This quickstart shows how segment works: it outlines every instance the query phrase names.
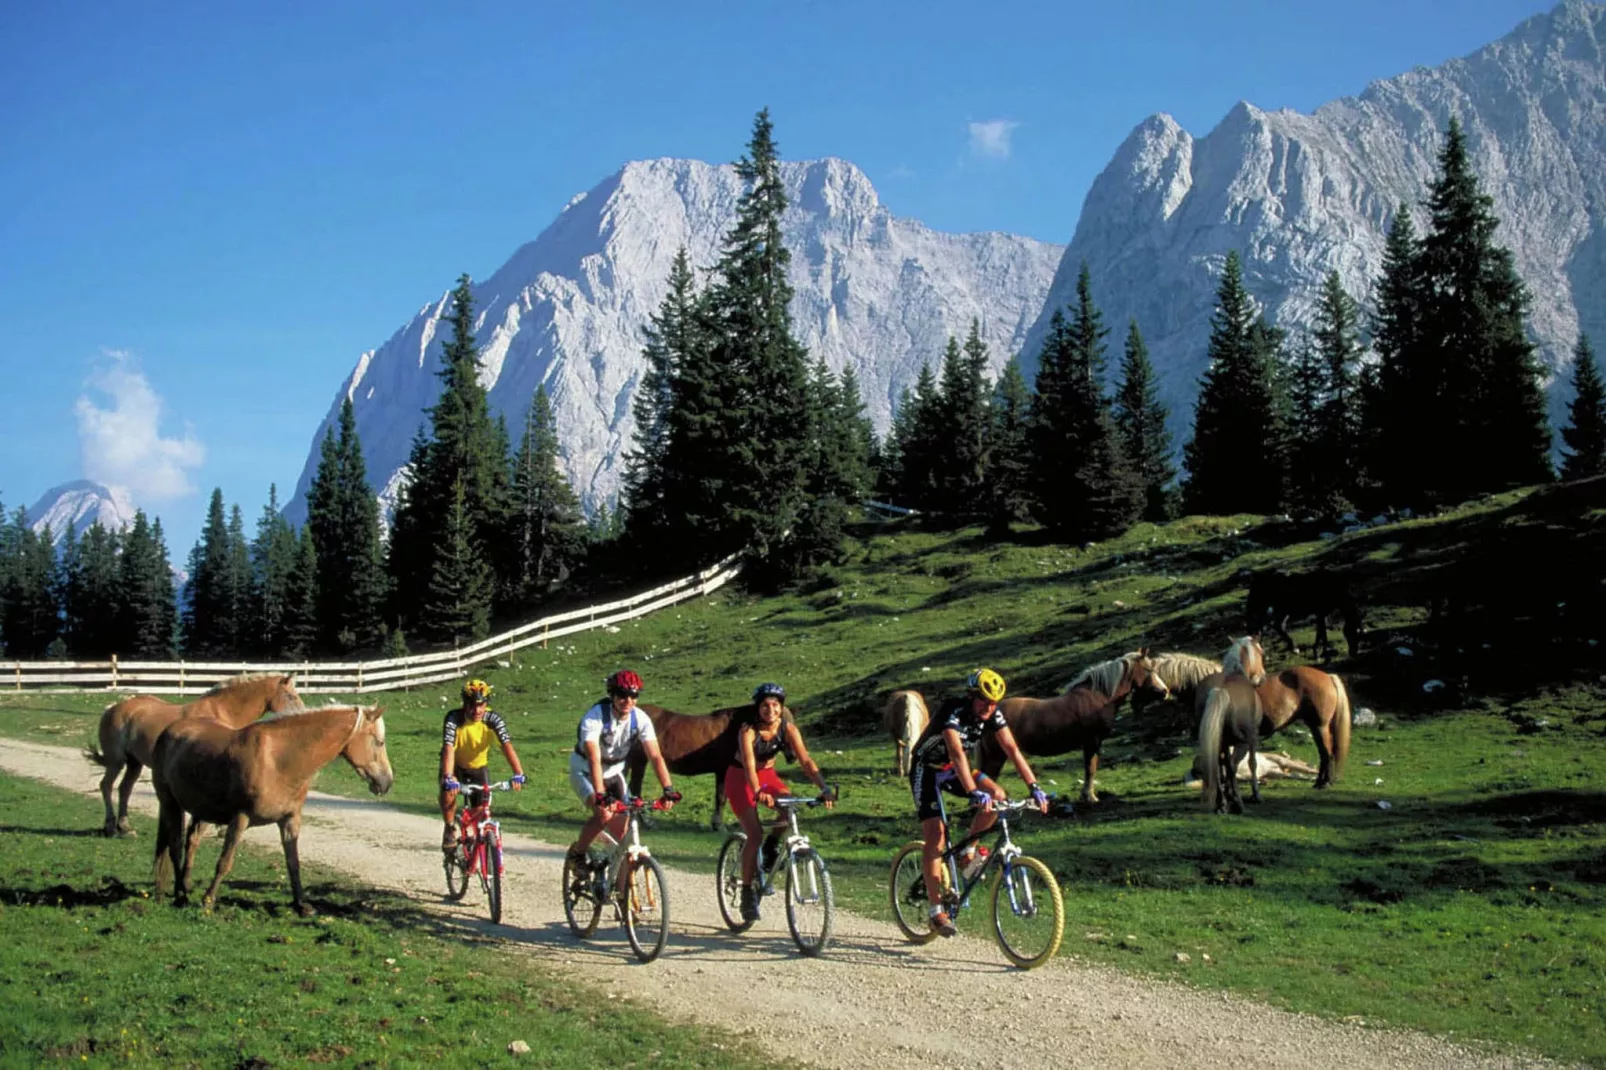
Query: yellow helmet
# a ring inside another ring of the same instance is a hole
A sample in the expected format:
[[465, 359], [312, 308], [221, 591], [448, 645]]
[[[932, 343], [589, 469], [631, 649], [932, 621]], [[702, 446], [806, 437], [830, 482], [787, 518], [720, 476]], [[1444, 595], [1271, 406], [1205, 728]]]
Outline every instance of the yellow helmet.
[[488, 699], [493, 689], [491, 685], [481, 679], [471, 679], [462, 687], [462, 696], [464, 700], [475, 700], [484, 701]]
[[1004, 679], [991, 668], [978, 668], [971, 673], [967, 680], [967, 688], [969, 692], [992, 702], [998, 702], [1004, 697], [1006, 690]]

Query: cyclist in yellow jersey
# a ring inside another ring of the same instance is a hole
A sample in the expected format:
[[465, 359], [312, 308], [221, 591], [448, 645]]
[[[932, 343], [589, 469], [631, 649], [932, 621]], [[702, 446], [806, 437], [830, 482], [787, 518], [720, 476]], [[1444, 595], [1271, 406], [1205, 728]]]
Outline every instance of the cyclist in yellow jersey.
[[440, 766], [441, 784], [439, 803], [445, 826], [442, 842], [443, 850], [452, 850], [458, 843], [455, 822], [457, 797], [463, 783], [484, 786], [488, 785], [488, 759], [493, 740], [499, 742], [504, 756], [514, 773], [511, 779], [514, 790], [521, 790], [526, 779], [504, 720], [489, 709], [488, 700], [492, 687], [482, 680], [474, 679], [467, 682], [462, 689], [462, 707], [447, 714], [444, 724]]

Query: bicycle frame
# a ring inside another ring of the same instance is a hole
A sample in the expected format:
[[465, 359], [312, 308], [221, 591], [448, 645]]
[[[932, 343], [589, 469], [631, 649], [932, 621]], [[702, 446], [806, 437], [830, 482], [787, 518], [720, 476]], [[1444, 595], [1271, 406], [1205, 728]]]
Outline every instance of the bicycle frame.
[[[602, 885], [598, 894], [599, 899], [606, 900], [613, 888], [617, 887], [620, 870], [627, 859], [634, 861], [643, 857], [650, 857], [650, 849], [640, 840], [640, 823], [642, 810], [663, 808], [661, 802], [650, 802], [637, 798], [626, 804], [615, 804], [615, 809], [626, 814], [627, 822], [624, 837], [611, 843], [605, 852], [608, 864], [601, 878]], [[612, 839], [611, 835], [604, 829], [598, 835]]]
[[[949, 845], [941, 856], [948, 875], [948, 891], [945, 897], [952, 896], [955, 910], [967, 908], [971, 893], [989, 878], [994, 868], [1003, 867], [1006, 871], [1011, 864], [1024, 853], [1013, 841], [1010, 835], [1009, 824], [1011, 815], [1027, 809], [1031, 804], [1024, 802], [1009, 802], [994, 805], [999, 818], [992, 827], [979, 833], [969, 835], [958, 841], [954, 841], [946, 806], [939, 795], [939, 805], [944, 826], [945, 838]], [[984, 866], [967, 880], [959, 863], [959, 855], [968, 847], [990, 837], [992, 838], [991, 854]], [[1010, 887], [1012, 907], [1022, 906], [1014, 902], [1014, 888]]]
[[[465, 785], [465, 793], [477, 800], [463, 806], [458, 815], [459, 842], [463, 846], [468, 875], [486, 876], [485, 856], [487, 843], [501, 841], [499, 823], [491, 814], [493, 787], [480, 789], [475, 785]], [[497, 872], [503, 872], [500, 853]]]
[[787, 834], [774, 863], [767, 869], [759, 867], [758, 876], [763, 894], [770, 894], [783, 867], [789, 870], [795, 865], [795, 858], [798, 853], [811, 847], [811, 843], [806, 834], [802, 833], [798, 824], [797, 811], [803, 807], [819, 805], [818, 800], [801, 797], [781, 797], [776, 800], [777, 806], [785, 815], [785, 823], [775, 821], [760, 826], [770, 831], [786, 830]]

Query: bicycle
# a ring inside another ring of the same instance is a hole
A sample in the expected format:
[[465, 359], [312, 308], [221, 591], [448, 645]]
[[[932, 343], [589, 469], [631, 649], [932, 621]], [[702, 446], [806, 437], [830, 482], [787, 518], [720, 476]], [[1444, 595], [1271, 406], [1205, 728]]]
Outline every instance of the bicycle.
[[[942, 855], [944, 884], [943, 905], [952, 919], [968, 905], [972, 893], [996, 871], [991, 897], [993, 933], [1009, 962], [1027, 970], [1041, 965], [1055, 954], [1063, 937], [1064, 907], [1059, 885], [1045, 863], [1023, 854], [1010, 838], [1009, 817], [1036, 806], [1031, 800], [993, 802], [999, 821], [989, 830], [953, 843], [945, 805], [941, 814], [949, 845]], [[890, 897], [895, 923], [912, 943], [925, 944], [939, 935], [930, 927], [923, 871], [923, 842], [913, 841], [899, 850], [891, 864]], [[989, 836], [994, 837], [991, 852], [982, 867], [966, 879], [958, 859], [962, 851]]]
[[499, 823], [491, 815], [491, 802], [494, 791], [510, 790], [512, 782], [504, 780], [483, 787], [475, 784], [463, 784], [460, 789], [469, 799], [458, 814], [458, 844], [445, 852], [443, 861], [449, 900], [460, 901], [466, 893], [471, 875], [478, 874], [488, 900], [492, 923], [500, 924], [502, 916], [503, 849]]
[[592, 849], [584, 862], [585, 872], [577, 871], [573, 860], [565, 858], [562, 879], [562, 892], [565, 914], [572, 931], [583, 940], [595, 933], [603, 906], [610, 903], [623, 924], [633, 952], [641, 962], [651, 962], [660, 955], [666, 945], [669, 919], [669, 900], [662, 867], [640, 840], [641, 813], [645, 809], [664, 810], [671, 804], [661, 799], [649, 803], [636, 797], [627, 803], [613, 803], [613, 811], [628, 814], [626, 833], [601, 855]]
[[[786, 908], [789, 931], [800, 952], [811, 957], [822, 955], [832, 938], [834, 919], [834, 899], [830, 875], [823, 859], [798, 827], [797, 810], [825, 804], [826, 795], [814, 799], [784, 795], [775, 799], [775, 808], [785, 814], [786, 824], [774, 823], [771, 831], [787, 830], [784, 847], [767, 866], [760, 857], [757, 868], [758, 896], [772, 896], [783, 862], [786, 870]], [[722, 916], [731, 931], [741, 933], [753, 924], [741, 917], [741, 851], [748, 837], [739, 830], [731, 832], [720, 850], [716, 872], [716, 889]]]

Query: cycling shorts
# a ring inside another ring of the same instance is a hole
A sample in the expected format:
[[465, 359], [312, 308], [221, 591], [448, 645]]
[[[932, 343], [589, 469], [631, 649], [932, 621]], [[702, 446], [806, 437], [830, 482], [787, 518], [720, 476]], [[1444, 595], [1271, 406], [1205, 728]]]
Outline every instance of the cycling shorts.
[[939, 792], [961, 797], [967, 796], [952, 765], [932, 766], [917, 762], [912, 766], [909, 776], [911, 790], [917, 806], [918, 817], [922, 821], [946, 816], [939, 797]]
[[[757, 808], [756, 796], [749, 786], [745, 769], [734, 765], [727, 768], [724, 783], [725, 794], [732, 810], [738, 817]], [[790, 790], [772, 766], [757, 770], [761, 789], [766, 790], [777, 796], [790, 795]]]
[[[599, 790], [591, 781], [591, 763], [578, 755], [570, 755], [569, 784], [579, 799], [588, 806], [592, 805], [594, 796]], [[605, 764], [603, 768], [604, 779], [601, 790], [613, 796], [620, 802], [627, 802], [631, 798], [621, 765], [610, 770]]]
[[483, 765], [476, 767], [455, 767], [452, 776], [461, 784], [471, 784], [484, 787], [489, 785], [488, 766]]

